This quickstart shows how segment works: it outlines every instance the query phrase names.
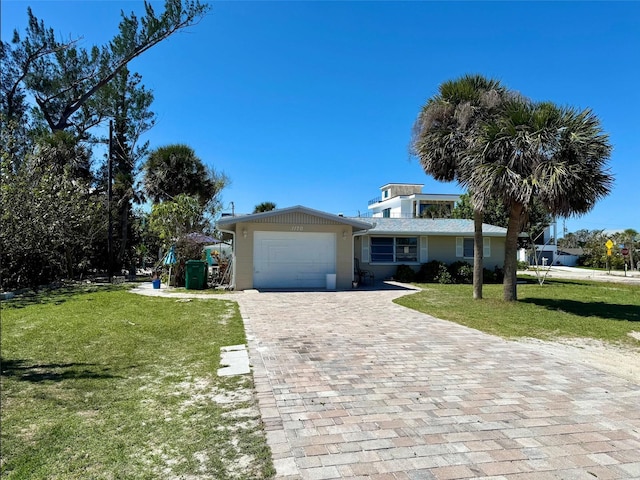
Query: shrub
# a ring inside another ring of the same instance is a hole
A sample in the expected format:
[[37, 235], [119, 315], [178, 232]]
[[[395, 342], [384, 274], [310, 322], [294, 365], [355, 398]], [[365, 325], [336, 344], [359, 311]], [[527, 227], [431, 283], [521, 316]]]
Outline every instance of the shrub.
[[520, 270], [527, 270], [529, 266], [528, 262], [522, 261], [518, 261], [517, 264], [517, 269]]
[[450, 274], [453, 283], [464, 284], [473, 284], [473, 266], [467, 262], [461, 261], [457, 261], [448, 266], [448, 271]]
[[432, 260], [432, 261], [422, 264], [416, 276], [416, 281], [423, 283], [436, 283], [439, 275], [441, 265], [447, 267], [444, 263], [436, 260]]
[[403, 265], [398, 265], [394, 279], [399, 282], [408, 283], [414, 282], [416, 278], [416, 274], [414, 270], [410, 266], [402, 264]]
[[441, 263], [438, 268], [438, 274], [436, 278], [436, 282], [442, 284], [449, 284], [454, 283], [451, 275], [446, 264], [442, 263]]

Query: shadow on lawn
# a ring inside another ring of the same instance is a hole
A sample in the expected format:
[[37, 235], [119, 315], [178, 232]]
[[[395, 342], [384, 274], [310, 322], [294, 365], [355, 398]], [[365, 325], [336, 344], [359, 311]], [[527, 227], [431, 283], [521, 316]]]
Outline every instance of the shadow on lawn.
[[640, 308], [636, 305], [613, 304], [602, 302], [584, 302], [572, 300], [561, 300], [528, 298], [519, 301], [526, 303], [530, 303], [544, 307], [550, 310], [559, 311], [563, 311], [572, 314], [585, 317], [596, 317], [634, 322], [640, 322]]
[[102, 284], [94, 284], [84, 285], [74, 285], [43, 289], [37, 292], [29, 291], [22, 293], [11, 299], [2, 300], [2, 309], [23, 308], [33, 305], [48, 304], [54, 304], [59, 305], [79, 295], [87, 293], [91, 293], [99, 291], [116, 290], [124, 288], [120, 285]]
[[108, 368], [101, 367], [95, 364], [83, 363], [69, 363], [33, 364], [23, 360], [12, 360], [0, 359], [1, 373], [2, 377], [12, 377], [18, 380], [31, 382], [35, 383], [47, 381], [56, 382], [73, 379], [100, 379], [123, 378], [108, 373]]

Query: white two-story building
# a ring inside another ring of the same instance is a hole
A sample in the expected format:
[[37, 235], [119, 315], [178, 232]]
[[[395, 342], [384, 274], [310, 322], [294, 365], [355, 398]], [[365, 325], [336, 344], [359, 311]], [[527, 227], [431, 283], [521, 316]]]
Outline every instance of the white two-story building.
[[390, 183], [380, 187], [381, 195], [369, 201], [368, 208], [371, 217], [394, 218], [439, 218], [448, 217], [455, 205], [460, 200], [460, 195], [450, 194], [436, 194], [422, 193], [423, 184]]

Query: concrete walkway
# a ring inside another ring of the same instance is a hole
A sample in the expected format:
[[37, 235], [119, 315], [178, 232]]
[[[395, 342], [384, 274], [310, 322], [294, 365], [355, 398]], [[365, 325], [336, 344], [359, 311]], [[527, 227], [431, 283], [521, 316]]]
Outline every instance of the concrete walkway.
[[395, 479], [640, 479], [640, 386], [600, 371], [538, 352], [534, 346], [507, 341], [398, 306], [391, 301], [408, 291], [398, 289], [370, 291], [226, 294], [222, 298], [237, 300], [246, 326], [250, 355], [260, 408], [279, 479], [323, 479], [340, 478]]
[[[595, 270], [583, 268], [559, 266], [554, 266], [550, 267], [541, 267], [540, 276], [550, 279], [560, 279], [583, 280], [622, 283], [636, 285], [640, 286], [640, 272], [636, 270], [623, 271], [613, 270], [610, 272], [602, 270]], [[535, 270], [527, 270], [525, 271], [519, 271], [517, 275], [525, 275], [536, 276]]]

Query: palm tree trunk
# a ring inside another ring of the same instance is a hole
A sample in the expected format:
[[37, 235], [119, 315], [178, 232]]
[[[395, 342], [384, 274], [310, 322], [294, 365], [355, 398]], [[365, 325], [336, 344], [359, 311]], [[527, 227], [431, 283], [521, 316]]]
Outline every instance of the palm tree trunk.
[[474, 208], [474, 259], [473, 282], [473, 299], [483, 299], [482, 289], [483, 291], [483, 233], [482, 229], [483, 217], [483, 211]]
[[504, 301], [517, 301], [517, 246], [518, 236], [520, 232], [522, 219], [522, 214], [524, 206], [520, 203], [514, 203], [511, 207], [509, 217], [505, 242], [504, 276], [503, 289]]

